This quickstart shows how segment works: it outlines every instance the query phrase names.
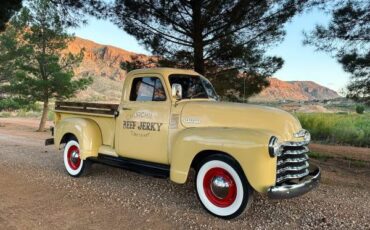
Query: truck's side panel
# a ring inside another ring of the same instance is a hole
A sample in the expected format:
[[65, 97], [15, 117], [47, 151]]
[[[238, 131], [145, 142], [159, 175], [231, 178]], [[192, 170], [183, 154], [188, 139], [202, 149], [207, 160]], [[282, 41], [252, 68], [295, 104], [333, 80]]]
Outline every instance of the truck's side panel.
[[269, 187], [275, 185], [276, 175], [276, 159], [270, 157], [267, 153], [267, 144], [271, 134], [267, 132], [250, 129], [224, 128], [190, 128], [179, 132], [174, 141], [171, 156], [171, 160], [170, 179], [177, 183], [185, 183], [192, 161], [198, 153], [209, 150], [212, 151], [223, 152], [233, 157], [241, 166], [249, 182], [254, 189], [259, 192], [265, 193]]
[[[153, 78], [159, 80], [161, 85], [165, 85], [162, 75], [150, 73], [147, 74], [128, 75], [125, 80], [125, 88], [120, 107], [119, 115], [116, 120], [117, 124], [116, 128], [115, 147], [116, 151], [120, 156], [133, 159], [141, 160], [163, 164], [168, 164], [168, 137], [169, 119], [171, 107], [170, 95], [166, 87], [162, 87], [166, 96], [161, 101], [147, 100], [142, 101], [134, 99], [130, 99], [130, 94], [124, 92], [130, 92], [130, 89], [135, 90], [141, 89], [132, 86], [134, 79]], [[152, 94], [155, 95], [155, 89]]]

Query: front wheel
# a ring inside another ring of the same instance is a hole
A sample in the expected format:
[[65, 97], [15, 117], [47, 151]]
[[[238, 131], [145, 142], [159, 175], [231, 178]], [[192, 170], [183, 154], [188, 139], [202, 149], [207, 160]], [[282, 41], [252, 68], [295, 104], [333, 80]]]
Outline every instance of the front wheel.
[[65, 147], [63, 157], [64, 155], [64, 163], [66, 170], [70, 176], [77, 177], [81, 176], [87, 169], [90, 164], [90, 162], [86, 160], [82, 160], [80, 157], [80, 148], [79, 143], [75, 140], [69, 140], [66, 145]]
[[239, 165], [230, 157], [222, 155], [214, 155], [216, 156], [211, 156], [205, 159], [201, 162], [196, 174], [196, 187], [197, 195], [204, 208], [213, 215], [221, 218], [228, 219], [234, 218], [240, 215], [248, 207], [252, 200], [252, 190], [247, 181]]

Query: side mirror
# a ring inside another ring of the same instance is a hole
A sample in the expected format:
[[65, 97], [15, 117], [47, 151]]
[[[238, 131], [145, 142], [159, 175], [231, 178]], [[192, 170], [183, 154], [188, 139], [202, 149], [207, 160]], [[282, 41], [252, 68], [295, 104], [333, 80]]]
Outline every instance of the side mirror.
[[173, 85], [172, 83], [172, 97], [177, 100], [181, 100], [182, 98], [182, 88], [181, 84], [174, 83]]

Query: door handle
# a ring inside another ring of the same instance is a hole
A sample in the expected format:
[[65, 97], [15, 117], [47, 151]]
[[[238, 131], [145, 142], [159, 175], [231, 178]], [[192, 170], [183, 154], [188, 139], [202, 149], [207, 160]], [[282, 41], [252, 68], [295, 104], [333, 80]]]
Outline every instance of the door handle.
[[122, 110], [131, 110], [131, 108], [126, 107], [122, 107]]

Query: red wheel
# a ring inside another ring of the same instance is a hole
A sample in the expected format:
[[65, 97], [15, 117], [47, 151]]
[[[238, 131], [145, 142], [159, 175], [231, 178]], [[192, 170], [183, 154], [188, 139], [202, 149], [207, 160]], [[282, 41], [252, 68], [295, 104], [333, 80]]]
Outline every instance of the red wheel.
[[68, 149], [68, 151], [67, 155], [69, 167], [73, 169], [73, 170], [77, 170], [81, 164], [80, 154], [79, 152], [79, 148], [77, 146], [73, 145]]
[[205, 175], [203, 181], [203, 187], [206, 195], [209, 200], [215, 205], [219, 207], [227, 207], [231, 205], [235, 201], [237, 193], [237, 187], [233, 178], [225, 169], [221, 168], [211, 168]]
[[75, 140], [69, 140], [66, 145], [64, 151], [64, 164], [68, 174], [74, 177], [77, 177], [83, 174], [86, 170], [89, 165], [89, 161], [85, 160], [82, 160], [80, 154], [80, 148], [79, 143]]
[[252, 190], [247, 181], [239, 165], [231, 158], [227, 156], [215, 154], [216, 155], [208, 157], [201, 162], [196, 175], [196, 190], [199, 199], [205, 209], [212, 214], [218, 217], [229, 219], [239, 216], [248, 206], [251, 202], [252, 198]]

